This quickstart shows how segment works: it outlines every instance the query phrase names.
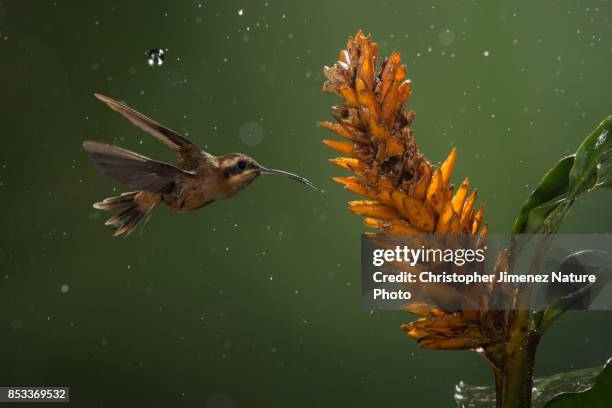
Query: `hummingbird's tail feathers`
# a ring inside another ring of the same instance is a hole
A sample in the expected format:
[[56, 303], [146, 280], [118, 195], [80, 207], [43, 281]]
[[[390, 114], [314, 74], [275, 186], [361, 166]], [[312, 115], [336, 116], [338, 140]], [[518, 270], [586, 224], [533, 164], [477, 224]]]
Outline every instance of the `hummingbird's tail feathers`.
[[141, 192], [137, 191], [134, 191], [132, 192], [127, 192], [123, 193], [119, 196], [111, 197], [105, 199], [101, 202], [96, 203], [92, 206], [96, 209], [105, 210], [114, 210], [123, 209], [132, 206], [134, 203], [134, 199], [137, 194]]
[[116, 146], [92, 141], [84, 141], [83, 146], [96, 166], [106, 175], [134, 189], [158, 193], [168, 193], [178, 184], [192, 176], [192, 173], [181, 170], [169, 164], [153, 160], [144, 156]]
[[161, 201], [161, 194], [140, 191], [124, 193], [119, 196], [107, 198], [101, 202], [94, 204], [94, 208], [104, 210], [118, 210], [122, 209], [123, 211], [107, 220], [105, 224], [116, 230], [114, 236], [119, 236], [125, 234], [126, 237], [133, 232], [141, 220], [145, 219], [143, 226], [144, 229], [154, 209]]

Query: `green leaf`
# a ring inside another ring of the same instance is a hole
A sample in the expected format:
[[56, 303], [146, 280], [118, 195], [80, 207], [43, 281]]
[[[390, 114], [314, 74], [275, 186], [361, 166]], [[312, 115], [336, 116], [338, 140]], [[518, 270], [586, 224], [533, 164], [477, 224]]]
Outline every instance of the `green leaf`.
[[565, 157], [555, 164], [543, 177], [536, 188], [530, 195], [524, 204], [514, 224], [513, 229], [513, 234], [527, 234], [537, 232], [542, 226], [548, 214], [564, 201], [569, 187], [569, 175], [574, 163], [574, 155]]
[[597, 171], [598, 174], [596, 188], [612, 188], [612, 151], [603, 156], [598, 166]]
[[598, 166], [602, 160], [612, 149], [612, 114], [601, 122], [584, 140], [577, 150], [574, 164], [569, 174], [569, 187], [568, 198], [572, 199], [582, 192], [586, 191], [593, 186], [592, 182], [598, 171]]
[[[570, 205], [579, 194], [589, 190], [596, 185], [601, 188], [612, 188], [612, 114], [601, 122], [582, 142], [575, 155], [567, 156], [555, 164], [544, 176], [536, 188], [530, 195], [519, 212], [512, 229], [513, 234], [531, 234], [540, 231], [551, 215], [563, 203]], [[559, 210], [556, 215], [563, 215], [555, 221], [550, 230], [555, 231], [567, 212]]]
[[[585, 391], [592, 387], [596, 380], [598, 375], [602, 373], [603, 367], [600, 366], [591, 368], [575, 370], [570, 372], [556, 374], [544, 377], [534, 379], [532, 398], [532, 408], [543, 408], [557, 395], [567, 395], [561, 393], [575, 393]], [[495, 390], [494, 386], [473, 386], [462, 382], [455, 387], [455, 401], [458, 408], [488, 408], [495, 407]], [[552, 407], [546, 406], [546, 408], [562, 408], [556, 406]], [[584, 405], [584, 407], [590, 407], [590, 405]]]
[[612, 404], [612, 359], [609, 359], [601, 372], [597, 378], [594, 385], [587, 390], [574, 392], [566, 392], [558, 395], [551, 399], [551, 401], [545, 405], [545, 408], [580, 408], [584, 407], [593, 408], [609, 408]]
[[[601, 251], [595, 251], [588, 250], [579, 252], [568, 257], [558, 269], [565, 274], [572, 273], [579, 275], [586, 274], [592, 274], [596, 276], [595, 282], [583, 286], [572, 292], [563, 294], [556, 299], [545, 309], [535, 313], [535, 324], [538, 331], [542, 333], [559, 317], [566, 311], [571, 308], [576, 308], [587, 309], [591, 303], [595, 300], [601, 291], [612, 277], [612, 270], [610, 266], [612, 263], [612, 259], [609, 253]], [[553, 286], [549, 286], [548, 290], [558, 292], [559, 288]]]

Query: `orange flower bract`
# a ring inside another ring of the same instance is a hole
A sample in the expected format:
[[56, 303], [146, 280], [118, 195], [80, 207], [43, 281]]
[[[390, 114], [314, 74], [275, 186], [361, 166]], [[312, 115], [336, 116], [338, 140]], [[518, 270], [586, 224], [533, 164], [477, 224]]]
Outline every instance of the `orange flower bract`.
[[[398, 234], [414, 234], [429, 233], [469, 235], [482, 242], [487, 234], [487, 227], [484, 223], [484, 208], [476, 206], [477, 190], [469, 191], [470, 181], [466, 178], [456, 190], [449, 184], [457, 158], [457, 149], [452, 149], [445, 161], [439, 166], [432, 165], [420, 152], [413, 136], [412, 125], [415, 115], [404, 106], [410, 96], [412, 84], [406, 79], [407, 69], [401, 62], [399, 53], [394, 52], [378, 66], [378, 45], [360, 31], [354, 37], [350, 37], [345, 50], [340, 52], [338, 61], [331, 67], [325, 67], [324, 72], [327, 79], [322, 90], [335, 94], [344, 100], [333, 108], [334, 122], [321, 122], [322, 126], [343, 140], [324, 140], [325, 145], [345, 156], [330, 161], [354, 174], [350, 177], [334, 177], [336, 181], [352, 192], [364, 196], [366, 200], [349, 202], [349, 211], [364, 217], [365, 225], [386, 232]], [[477, 349], [491, 347], [501, 341], [498, 320], [503, 314], [484, 311], [454, 311], [442, 310], [433, 305], [410, 304], [405, 310], [425, 317], [400, 327], [425, 348], [438, 349]], [[441, 287], [440, 292], [443, 296], [446, 288]]]

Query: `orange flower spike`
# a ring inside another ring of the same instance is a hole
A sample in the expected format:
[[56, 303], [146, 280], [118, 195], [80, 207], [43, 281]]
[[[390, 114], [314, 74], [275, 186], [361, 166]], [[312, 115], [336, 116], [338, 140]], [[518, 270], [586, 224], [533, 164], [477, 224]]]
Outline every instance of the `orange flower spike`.
[[398, 213], [392, 209], [380, 203], [373, 201], [350, 201], [349, 204], [349, 210], [355, 214], [385, 220], [392, 220], [399, 217]]
[[336, 141], [337, 140], [324, 139], [323, 142], [325, 145], [333, 149], [342, 154], [353, 156], [354, 154], [354, 145], [351, 143]]
[[457, 149], [453, 148], [445, 161], [442, 165], [441, 168], [443, 178], [443, 182], [445, 186], [447, 185], [450, 180], [453, 171], [455, 166], [457, 155]]
[[461, 185], [455, 195], [452, 199], [453, 207], [457, 214], [461, 214], [467, 194], [469, 187], [469, 178], [466, 178]]

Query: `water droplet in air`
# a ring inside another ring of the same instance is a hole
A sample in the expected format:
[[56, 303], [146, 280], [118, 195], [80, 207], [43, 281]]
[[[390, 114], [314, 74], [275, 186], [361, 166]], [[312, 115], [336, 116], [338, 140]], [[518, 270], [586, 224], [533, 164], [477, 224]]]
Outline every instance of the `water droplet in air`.
[[264, 131], [262, 126], [255, 122], [245, 122], [241, 127], [239, 131], [239, 135], [241, 140], [245, 145], [250, 146], [255, 146], [261, 143], [264, 137]]
[[165, 58], [164, 51], [161, 49], [152, 49], [147, 52], [147, 62], [149, 66], [160, 66], [162, 65]]
[[438, 38], [440, 44], [447, 46], [449, 46], [453, 44], [455, 40], [455, 35], [451, 30], [447, 29], [439, 33]]
[[243, 9], [241, 9], [238, 11], [238, 15], [241, 16], [244, 14], [244, 13]]
[[69, 290], [69, 285], [65, 284], [63, 284], [62, 286], [61, 284], [60, 291], [63, 293], [67, 293]]

